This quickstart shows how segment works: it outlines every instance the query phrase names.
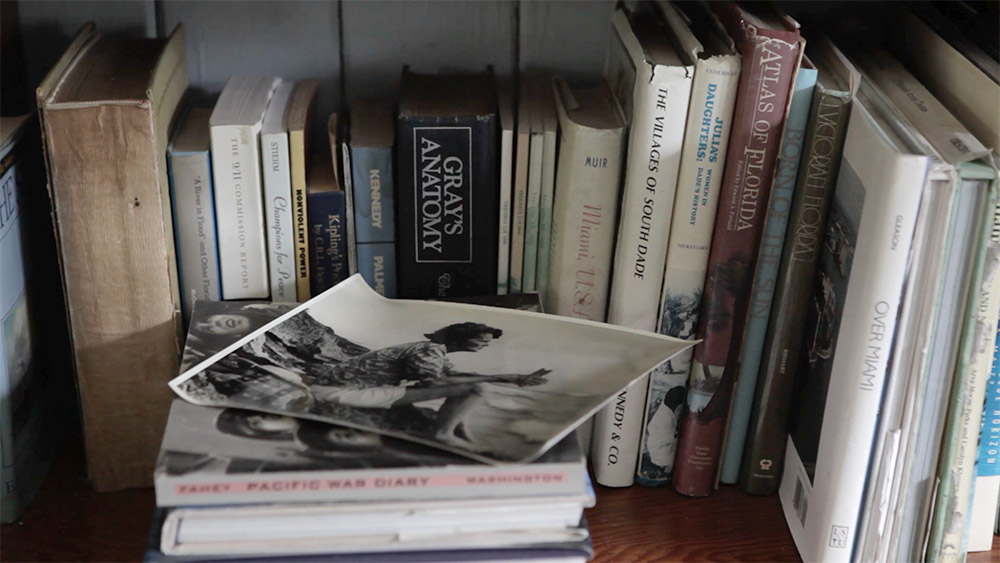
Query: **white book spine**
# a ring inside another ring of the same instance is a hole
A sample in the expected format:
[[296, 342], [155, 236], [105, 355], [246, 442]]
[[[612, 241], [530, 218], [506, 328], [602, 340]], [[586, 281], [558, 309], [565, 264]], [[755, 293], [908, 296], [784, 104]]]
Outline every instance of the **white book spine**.
[[511, 228], [511, 246], [510, 255], [508, 292], [512, 294], [522, 293], [525, 231], [527, 199], [527, 182], [529, 158], [529, 136], [526, 130], [526, 123], [524, 119], [519, 118], [517, 125], [514, 171], [514, 181], [512, 199]]
[[564, 139], [560, 149], [553, 214], [552, 237], [546, 310], [554, 314], [602, 322], [606, 320], [606, 312], [618, 201], [622, 146], [622, 129], [593, 129], [570, 122], [560, 104], [560, 123]]
[[171, 186], [181, 281], [182, 300], [185, 316], [189, 316], [196, 300], [219, 301], [221, 296], [214, 204], [212, 192], [211, 165], [208, 151], [187, 153], [170, 153], [169, 158]]
[[278, 302], [297, 302], [294, 268], [294, 254], [292, 204], [288, 136], [286, 132], [261, 134], [261, 150], [263, 157], [263, 177], [265, 204], [265, 220], [267, 224], [268, 260], [270, 275], [271, 300]]
[[525, 229], [523, 258], [522, 293], [536, 292], [536, 276], [538, 245], [540, 204], [542, 181], [542, 163], [544, 147], [543, 134], [539, 132], [530, 134], [529, 152], [528, 185], [525, 213]]
[[261, 124], [211, 126], [211, 140], [222, 285], [224, 299], [266, 299], [269, 295], [269, 279], [262, 190], [259, 141]]
[[545, 307], [545, 297], [548, 285], [548, 275], [551, 241], [552, 219], [552, 212], [555, 184], [557, 133], [553, 130], [547, 130], [544, 135], [542, 177], [542, 185], [539, 208], [539, 230], [535, 288], [542, 302], [543, 311]]
[[[649, 331], [655, 331], [679, 167], [691, 92], [693, 68], [680, 66], [660, 67], [642, 69], [650, 75], [636, 76], [633, 93], [633, 114], [629, 136], [625, 175], [608, 310], [608, 323]], [[648, 389], [648, 377], [644, 377], [620, 393], [614, 402], [595, 416], [591, 460], [597, 482], [606, 486], [628, 486], [633, 483], [639, 452], [640, 436]]]
[[[662, 284], [655, 309], [658, 315], [654, 323], [657, 331], [672, 337], [691, 339], [695, 333], [718, 203], [719, 185], [722, 180], [741, 67], [738, 55], [720, 55], [697, 61], [695, 69], [674, 198], [672, 218], [663, 271]], [[640, 483], [651, 485], [666, 483], [672, 472], [676, 442], [676, 425], [682, 406], [673, 399], [665, 407], [664, 402], [671, 390], [683, 394], [690, 368], [691, 351], [687, 350], [652, 372], [645, 403], [644, 424], [640, 437], [638, 477]], [[674, 414], [656, 412], [662, 408], [674, 409]]]
[[500, 180], [499, 201], [499, 228], [497, 293], [502, 296], [508, 293], [508, 280], [510, 273], [511, 227], [511, 216], [513, 149], [513, 130], [503, 127], [501, 134]]
[[853, 253], [836, 341], [813, 475], [811, 479], [790, 437], [779, 494], [788, 526], [804, 561], [850, 561], [852, 557], [882, 395], [903, 291], [920, 198], [917, 192], [924, 186], [928, 158], [900, 153], [889, 147], [865, 104], [857, 104], [852, 111], [833, 206], [847, 205], [858, 214], [857, 241], [843, 240], [838, 243], [838, 253]]

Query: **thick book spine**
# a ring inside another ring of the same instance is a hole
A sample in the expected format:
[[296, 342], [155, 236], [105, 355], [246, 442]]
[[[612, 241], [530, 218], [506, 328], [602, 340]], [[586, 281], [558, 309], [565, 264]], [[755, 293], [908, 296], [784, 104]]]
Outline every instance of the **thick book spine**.
[[523, 263], [521, 293], [531, 293], [537, 290], [536, 281], [538, 246], [540, 205], [542, 182], [542, 163], [544, 147], [544, 141], [542, 132], [531, 132], [529, 146], [528, 187], [525, 208], [525, 227], [523, 249]]
[[850, 109], [851, 94], [824, 88], [821, 83], [816, 89], [802, 160], [803, 173], [799, 176], [793, 201], [761, 361], [747, 436], [748, 449], [743, 458], [740, 481], [742, 489], [751, 494], [773, 494], [778, 491], [787, 439], [787, 425], [791, 404], [793, 380], [797, 372], [814, 275], [820, 257], [827, 216], [839, 167]]
[[347, 258], [346, 207], [346, 194], [342, 191], [310, 193], [308, 203], [310, 242], [310, 292], [315, 296], [332, 287], [347, 277], [348, 267]]
[[168, 152], [168, 165], [178, 265], [181, 288], [181, 298], [185, 322], [189, 321], [192, 308], [196, 300], [217, 301], [221, 299], [221, 292], [211, 167], [211, 159], [208, 151], [192, 153]]
[[[696, 65], [680, 163], [674, 207], [663, 277], [657, 329], [661, 334], [686, 339], [694, 338], [700, 306], [724, 165], [727, 153], [740, 72], [740, 59], [736, 54], [699, 59]], [[651, 371], [635, 481], [646, 486], [661, 486], [669, 482], [672, 475], [676, 450], [678, 423], [686, 395], [686, 385], [690, 368], [691, 350], [685, 351]]]
[[[356, 147], [351, 149], [351, 160], [354, 196], [354, 213], [357, 248], [357, 268], [367, 282], [381, 294], [387, 297], [396, 297], [395, 276], [395, 252], [386, 252], [395, 245], [395, 211], [394, 188], [391, 147]], [[371, 248], [361, 248], [377, 245], [379, 249]]]
[[214, 183], [223, 299], [265, 299], [269, 297], [269, 278], [261, 177], [259, 134], [262, 127], [258, 124], [252, 125], [215, 126], [211, 128], [211, 139]]
[[293, 204], [291, 184], [288, 136], [287, 132], [261, 134], [262, 169], [264, 192], [265, 218], [267, 226], [268, 262], [270, 276], [271, 300], [278, 302], [297, 302], [297, 296], [294, 263], [294, 251]]
[[[649, 78], [638, 76], [631, 91], [633, 113], [629, 135], [625, 176], [608, 308], [608, 323], [655, 332], [679, 169], [692, 83], [691, 68], [680, 66], [656, 67]], [[627, 486], [633, 483], [639, 455], [639, 445], [649, 382], [648, 377], [643, 377], [618, 394], [614, 402], [596, 415], [591, 453], [596, 481], [607, 486]]]
[[715, 486], [732, 387], [737, 374], [726, 368], [733, 342], [740, 342], [757, 250], [764, 221], [764, 208], [769, 196], [792, 84], [801, 56], [801, 45], [795, 32], [793, 40], [771, 38], [770, 30], [756, 29], [742, 44], [743, 66], [726, 167], [722, 183], [702, 307], [697, 333], [703, 341], [695, 349], [689, 382], [688, 407], [682, 426], [673, 481], [674, 490], [689, 496], [707, 496]]
[[453, 297], [494, 294], [496, 290], [497, 241], [496, 144], [496, 120], [493, 114], [474, 118], [437, 119], [427, 118], [400, 118], [398, 130], [398, 196], [399, 244], [397, 290], [401, 298]]
[[538, 294], [544, 308], [544, 299], [547, 292], [549, 275], [549, 265], [551, 242], [552, 218], [555, 183], [557, 131], [547, 129], [544, 135], [542, 175], [542, 185], [539, 208], [539, 231], [535, 289]]
[[[796, 76], [783, 137], [752, 286], [742, 349], [738, 361], [738, 373], [726, 436], [720, 481], [729, 485], [737, 482], [758, 373], [778, 272], [778, 267], [785, 239], [789, 210], [794, 195], [813, 94], [817, 76], [816, 68], [801, 68]], [[738, 359], [731, 355], [729, 362]]]

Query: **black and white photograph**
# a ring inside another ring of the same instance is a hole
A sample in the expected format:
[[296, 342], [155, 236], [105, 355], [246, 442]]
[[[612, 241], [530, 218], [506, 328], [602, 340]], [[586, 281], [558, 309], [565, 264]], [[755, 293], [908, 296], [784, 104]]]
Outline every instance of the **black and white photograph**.
[[372, 290], [356, 275], [222, 350], [169, 383], [181, 397], [197, 405], [239, 408], [322, 421], [418, 442], [490, 463], [526, 462], [533, 460], [643, 373], [689, 346], [690, 342], [608, 325], [535, 313], [463, 304], [385, 299]]

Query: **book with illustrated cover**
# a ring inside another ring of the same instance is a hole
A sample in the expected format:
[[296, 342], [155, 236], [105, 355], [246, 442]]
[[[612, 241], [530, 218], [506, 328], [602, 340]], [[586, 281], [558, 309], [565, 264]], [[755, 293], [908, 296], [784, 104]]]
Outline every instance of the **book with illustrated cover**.
[[807, 47], [806, 53], [819, 71], [804, 144], [800, 172], [789, 212], [789, 221], [761, 358], [740, 478], [742, 490], [752, 494], [774, 494], [778, 490], [787, 439], [787, 427], [795, 375], [798, 371], [799, 349], [804, 338], [803, 327], [811, 297], [812, 282], [821, 252], [826, 219], [839, 166], [852, 100], [861, 77], [833, 44], [823, 37], [815, 37]]
[[498, 207], [496, 86], [492, 71], [471, 75], [428, 75], [415, 73], [404, 67], [397, 120], [397, 212], [399, 231], [397, 265], [397, 293], [402, 298], [422, 298], [495, 294], [498, 245]]
[[720, 186], [719, 200], [697, 332], [702, 342], [695, 347], [688, 386], [687, 411], [683, 419], [673, 478], [673, 489], [690, 496], [705, 496], [715, 489], [733, 388], [737, 374], [728, 360], [731, 350], [738, 350], [746, 318], [751, 283], [794, 78], [799, 66], [804, 44], [796, 22], [772, 6], [757, 13], [732, 2], [711, 4], [721, 22], [733, 38], [743, 58], [742, 68], [725, 171]]
[[[672, 38], [696, 62], [674, 205], [673, 219], [670, 230], [657, 323], [657, 332], [677, 338], [694, 339], [697, 325], [722, 177], [729, 141], [741, 67], [740, 57], [730, 37], [705, 4], [682, 4], [661, 2], [660, 6]], [[636, 482], [648, 486], [662, 486], [671, 482], [678, 436], [678, 425], [686, 400], [686, 389], [691, 360], [690, 349], [651, 371], [641, 436]]]
[[[357, 275], [266, 325], [180, 375], [170, 385], [182, 398], [199, 405], [239, 408], [333, 423], [416, 442], [489, 463], [527, 462], [539, 457], [641, 374], [689, 345], [685, 342], [604, 324], [537, 313], [463, 304], [382, 298]], [[575, 353], [554, 355], [551, 351], [571, 347]]]

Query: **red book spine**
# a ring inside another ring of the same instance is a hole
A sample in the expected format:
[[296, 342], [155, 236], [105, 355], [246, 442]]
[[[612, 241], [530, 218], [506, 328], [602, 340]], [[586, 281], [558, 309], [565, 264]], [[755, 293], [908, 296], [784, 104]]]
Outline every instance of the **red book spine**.
[[801, 58], [802, 42], [796, 25], [790, 21], [788, 31], [759, 28], [748, 22], [736, 6], [728, 3], [720, 8], [720, 18], [741, 47], [743, 66], [725, 171], [723, 178], [697, 335], [703, 341], [695, 348], [689, 385], [688, 411], [683, 419], [672, 486], [680, 493], [691, 496], [707, 496], [715, 487], [733, 385], [739, 362], [727, 362], [730, 353], [738, 354], [753, 273], [786, 115], [791, 86]]

